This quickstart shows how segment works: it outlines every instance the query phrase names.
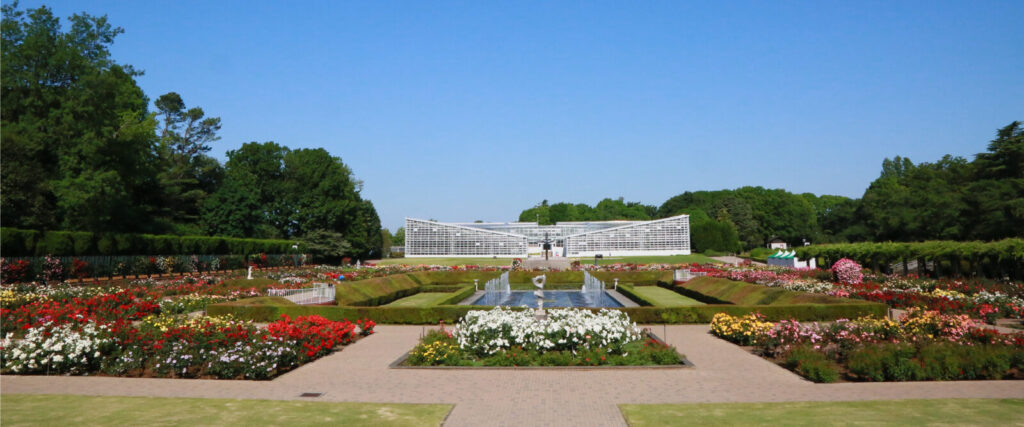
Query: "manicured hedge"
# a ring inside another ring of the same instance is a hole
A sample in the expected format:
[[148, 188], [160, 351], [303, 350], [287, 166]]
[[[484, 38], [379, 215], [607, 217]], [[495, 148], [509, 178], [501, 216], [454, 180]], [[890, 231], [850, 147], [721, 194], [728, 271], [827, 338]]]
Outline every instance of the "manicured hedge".
[[641, 323], [663, 323], [674, 324], [697, 323], [709, 323], [715, 314], [723, 312], [735, 316], [740, 316], [755, 312], [763, 314], [767, 320], [774, 321], [790, 319], [801, 321], [825, 321], [866, 316], [882, 317], [888, 313], [888, 307], [883, 304], [854, 302], [841, 304], [803, 304], [781, 305], [710, 305], [675, 307], [631, 307], [618, 309], [627, 313], [634, 322]]
[[223, 254], [244, 255], [262, 253], [282, 254], [295, 252], [291, 245], [297, 243], [289, 240], [247, 239], [224, 237], [134, 234], [77, 232], [67, 231], [47, 231], [25, 230], [10, 228], [0, 228], [0, 252], [6, 257], [25, 257], [51, 255], [59, 256], [112, 255], [177, 255], [181, 254], [196, 255], [206, 255]]
[[455, 305], [472, 296], [476, 291], [473, 286], [464, 286], [461, 290], [457, 292], [453, 292], [451, 296], [444, 300], [440, 301], [437, 305]]
[[879, 271], [888, 271], [891, 264], [900, 264], [916, 260], [921, 267], [927, 262], [932, 262], [935, 266], [934, 274], [944, 276], [978, 275], [995, 278], [1008, 276], [1017, 279], [1024, 279], [1024, 238], [1011, 238], [993, 242], [963, 241], [935, 241], [904, 243], [897, 242], [837, 244], [815, 245], [795, 248], [799, 258], [818, 258], [818, 266], [827, 267], [841, 258], [851, 258], [864, 266]]
[[[808, 303], [817, 304], [840, 304], [845, 303], [849, 300], [818, 294], [791, 291], [781, 288], [760, 285], [720, 278], [706, 277], [698, 277], [669, 289], [680, 288], [719, 300], [738, 305], [757, 305], [800, 304]], [[682, 293], [687, 296], [692, 296], [687, 293]]]
[[[485, 274], [496, 275], [492, 272], [472, 271], [443, 272], [429, 271], [394, 275], [338, 285], [337, 306], [311, 305], [297, 305], [281, 298], [255, 298], [208, 306], [207, 311], [212, 314], [230, 314], [260, 322], [269, 322], [283, 314], [294, 315], [318, 314], [333, 319], [369, 317], [380, 324], [432, 325], [442, 321], [451, 324], [456, 322], [470, 310], [491, 308], [486, 306], [454, 305], [471, 296], [476, 291], [469, 283]], [[864, 315], [884, 316], [888, 311], [886, 304], [827, 297], [823, 299], [816, 295], [782, 290], [788, 294], [758, 293], [759, 290], [780, 291], [771, 288], [709, 277], [700, 277], [686, 284], [721, 296], [704, 298], [713, 304], [731, 298], [738, 301], [768, 301], [755, 304], [726, 304], [679, 307], [660, 307], [648, 306], [623, 308], [637, 324], [708, 324], [716, 313], [725, 312], [735, 316], [758, 311], [771, 321], [794, 318], [798, 321], [834, 321], [839, 318], [854, 318]], [[420, 292], [452, 292], [452, 296], [431, 307], [402, 307], [382, 306], [387, 303]], [[633, 292], [634, 287], [628, 284], [651, 280], [654, 275], [635, 272], [640, 278], [630, 276], [631, 272], [620, 272], [619, 291], [641, 304], [646, 302]], [[696, 294], [694, 290], [660, 281], [659, 285], [688, 296]], [[560, 278], [570, 277], [569, 273], [579, 274], [581, 282], [584, 274], [579, 271], [559, 271]]]
[[311, 306], [298, 305], [256, 306], [252, 307], [224, 304], [213, 304], [206, 307], [209, 315], [224, 315], [229, 314], [244, 319], [258, 321], [268, 321], [275, 320], [283, 314], [291, 316], [308, 315], [319, 315], [332, 320], [368, 318], [380, 324], [437, 324], [441, 321], [451, 324], [455, 323], [471, 310], [486, 310], [491, 308], [483, 306], [441, 305], [426, 307], [391, 307]]
[[337, 285], [336, 298], [338, 306], [376, 306], [386, 304], [400, 298], [415, 294], [419, 292], [420, 285], [404, 274], [367, 279], [353, 282], [345, 282]]

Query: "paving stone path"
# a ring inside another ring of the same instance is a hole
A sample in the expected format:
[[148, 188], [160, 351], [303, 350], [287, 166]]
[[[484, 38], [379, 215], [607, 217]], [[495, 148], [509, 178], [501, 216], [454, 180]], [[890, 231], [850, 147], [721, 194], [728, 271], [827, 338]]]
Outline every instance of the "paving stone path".
[[268, 382], [244, 381], [80, 377], [0, 376], [0, 393], [25, 393], [300, 400], [300, 392], [324, 392], [323, 397], [305, 400], [414, 403], [451, 403], [456, 405], [446, 421], [447, 426], [515, 425], [586, 426], [622, 426], [624, 422], [616, 403], [743, 402], [906, 399], [917, 398], [1024, 398], [1024, 381], [986, 381], [814, 384], [709, 334], [707, 325], [652, 326], [652, 331], [674, 345], [696, 365], [696, 369], [572, 370], [443, 370], [391, 369], [387, 366], [414, 346], [424, 328], [418, 326], [380, 325], [377, 333], [341, 351]]

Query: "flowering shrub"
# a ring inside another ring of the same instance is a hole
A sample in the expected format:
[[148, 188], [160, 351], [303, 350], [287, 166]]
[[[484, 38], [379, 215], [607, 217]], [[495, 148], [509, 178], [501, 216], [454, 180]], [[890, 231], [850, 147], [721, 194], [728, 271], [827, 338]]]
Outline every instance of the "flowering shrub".
[[725, 313], [718, 313], [713, 318], [710, 327], [713, 334], [741, 345], [751, 345], [755, 344], [757, 339], [773, 329], [774, 324], [764, 320], [764, 316], [759, 313], [753, 313], [740, 317], [731, 316]]
[[851, 259], [843, 258], [833, 264], [832, 271], [837, 281], [841, 283], [858, 284], [862, 282], [863, 277], [861, 265]]
[[640, 339], [640, 331], [622, 311], [604, 309], [596, 313], [587, 310], [565, 309], [549, 309], [547, 319], [537, 320], [531, 311], [516, 311], [499, 307], [488, 311], [475, 310], [467, 313], [460, 321], [454, 336], [461, 348], [479, 356], [484, 356], [515, 347], [531, 350], [551, 351], [587, 349], [598, 346], [607, 349], [612, 353], [622, 353], [622, 347], [625, 343]]
[[928, 311], [917, 308], [911, 308], [900, 318], [905, 334], [910, 340], [941, 339], [946, 339], [953, 342], [959, 342], [976, 324], [966, 315], [943, 315], [936, 311]]
[[[754, 344], [760, 354], [775, 361], [816, 382], [831, 382], [837, 379], [840, 364], [846, 364], [852, 379], [876, 381], [938, 379], [999, 379], [1005, 376], [1022, 377], [1018, 368], [1024, 368], [1024, 333], [1002, 334], [992, 329], [982, 329], [966, 315], [946, 315], [933, 311], [912, 309], [898, 321], [887, 319], [860, 318], [853, 321], [841, 320], [825, 325], [816, 323], [802, 324], [791, 320], [778, 322], [771, 328], [748, 335], [742, 332], [744, 319], [723, 314], [716, 316], [717, 327], [712, 328], [713, 334], [738, 344]], [[750, 319], [746, 319], [746, 324], [755, 323]]]
[[126, 290], [84, 298], [74, 297], [68, 300], [41, 299], [12, 309], [0, 308], [0, 329], [4, 333], [25, 330], [52, 322], [59, 324], [70, 323], [83, 323], [91, 321], [102, 323], [116, 319], [135, 320], [156, 312], [159, 308], [153, 295], [143, 290]]
[[462, 351], [458, 344], [451, 339], [451, 334], [446, 332], [436, 331], [432, 331], [410, 352], [409, 359], [410, 363], [417, 366], [458, 365], [463, 356]]
[[23, 260], [18, 260], [10, 262], [0, 257], [0, 282], [7, 283], [15, 283], [27, 281], [31, 275], [30, 262]]
[[60, 260], [49, 255], [47, 255], [44, 260], [43, 267], [43, 280], [49, 282], [53, 282], [62, 280], [64, 276], [63, 266]]
[[208, 304], [218, 303], [233, 300], [231, 296], [213, 295], [191, 294], [172, 299], [165, 299], [160, 302], [160, 312], [166, 314], [180, 314], [204, 310]]
[[69, 324], [62, 325], [48, 324], [38, 328], [31, 329], [22, 340], [14, 342], [10, 333], [4, 338], [0, 352], [2, 369], [19, 374], [39, 373], [56, 374], [76, 374], [87, 373], [98, 368], [103, 355], [111, 350], [113, 344], [111, 340], [105, 337], [105, 328], [90, 321], [79, 329]]
[[71, 276], [75, 278], [82, 279], [89, 277], [90, 274], [89, 263], [80, 259], [74, 258], [72, 262], [72, 269]]
[[300, 316], [292, 320], [288, 315], [282, 315], [280, 320], [269, 324], [267, 328], [271, 336], [290, 339], [297, 342], [302, 348], [304, 352], [299, 355], [308, 358], [313, 358], [325, 355], [339, 345], [347, 345], [353, 341], [353, 332], [356, 326], [350, 321], [331, 321], [318, 315], [306, 316]]

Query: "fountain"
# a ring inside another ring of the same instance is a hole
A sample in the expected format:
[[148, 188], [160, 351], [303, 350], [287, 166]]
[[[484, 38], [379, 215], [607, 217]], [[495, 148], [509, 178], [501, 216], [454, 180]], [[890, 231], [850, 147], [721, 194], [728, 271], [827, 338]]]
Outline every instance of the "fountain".
[[489, 280], [485, 284], [485, 297], [486, 305], [498, 305], [510, 296], [511, 291], [509, 279], [509, 272], [504, 272], [500, 277]]
[[605, 288], [605, 284], [600, 280], [593, 276], [588, 272], [584, 270], [584, 283], [581, 289], [584, 299], [593, 304], [595, 304], [600, 300]]

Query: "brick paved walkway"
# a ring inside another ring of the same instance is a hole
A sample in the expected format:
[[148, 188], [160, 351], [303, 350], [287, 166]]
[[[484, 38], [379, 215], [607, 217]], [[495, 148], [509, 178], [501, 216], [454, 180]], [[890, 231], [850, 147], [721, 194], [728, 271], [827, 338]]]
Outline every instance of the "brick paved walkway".
[[[1024, 398], [1024, 381], [992, 381], [814, 384], [709, 334], [707, 325], [667, 326], [667, 339], [697, 365], [695, 369], [665, 370], [544, 370], [475, 370], [471, 371], [441, 370], [389, 369], [388, 365], [416, 344], [422, 327], [381, 325], [376, 334], [342, 351], [268, 382], [206, 380], [138, 379], [98, 377], [31, 377], [5, 376], [0, 379], [1, 393], [29, 393], [265, 399], [298, 399], [301, 392], [326, 392], [318, 401], [404, 402], [409, 403], [455, 403], [455, 407], [447, 421], [448, 426], [511, 425], [596, 426], [625, 424], [616, 406], [618, 403], [738, 402], [901, 399], [916, 398]], [[662, 326], [654, 326], [654, 333], [662, 335]]]

